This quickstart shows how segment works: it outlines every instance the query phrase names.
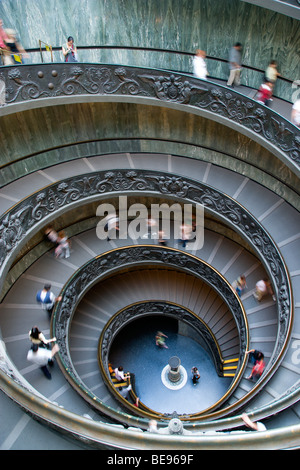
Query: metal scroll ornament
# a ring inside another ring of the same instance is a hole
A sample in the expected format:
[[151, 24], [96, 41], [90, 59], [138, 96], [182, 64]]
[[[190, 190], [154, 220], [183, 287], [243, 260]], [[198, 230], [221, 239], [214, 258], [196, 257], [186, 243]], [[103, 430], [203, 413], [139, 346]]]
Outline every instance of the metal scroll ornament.
[[[69, 353], [69, 334], [73, 315], [79, 302], [93, 285], [125, 268], [136, 267], [145, 265], [152, 266], [171, 267], [197, 277], [213, 288], [227, 305], [235, 322], [239, 339], [239, 369], [245, 368], [246, 364], [244, 359], [249, 340], [247, 319], [242, 304], [228, 282], [214, 269], [209, 265], [195, 256], [181, 252], [173, 248], [165, 248], [155, 245], [136, 245], [112, 250], [94, 258], [81, 267], [71, 278], [62, 290], [62, 300], [57, 305], [52, 320], [52, 333], [56, 336], [60, 349], [59, 353], [62, 369], [66, 371], [68, 380], [85, 391], [87, 388], [76, 371]], [[101, 359], [107, 374], [108, 370], [108, 356], [110, 344], [113, 338], [126, 322], [138, 317], [156, 313], [169, 316], [174, 315], [177, 319], [188, 322], [203, 336], [211, 350], [217, 372], [222, 373], [222, 359], [216, 343], [201, 319], [183, 307], [169, 302], [154, 301], [134, 304], [125, 308], [115, 316], [105, 329], [104, 335], [101, 339]], [[237, 386], [237, 377], [232, 385], [232, 389]]]
[[201, 109], [234, 122], [262, 138], [286, 155], [291, 162], [299, 169], [300, 161], [300, 130], [290, 122], [270, 109], [249, 98], [227, 88], [208, 81], [202, 81], [189, 75], [166, 71], [133, 67], [82, 63], [75, 65], [63, 64], [52, 64], [24, 65], [16, 67], [7, 66], [1, 69], [0, 78], [5, 84], [6, 90], [6, 105], [49, 98], [82, 95], [115, 95], [131, 97], [146, 97], [178, 105], [186, 105]]
[[31, 236], [52, 218], [56, 211], [66, 211], [74, 205], [96, 199], [100, 200], [102, 195], [115, 194], [125, 194], [166, 196], [170, 199], [202, 204], [206, 210], [221, 218], [249, 242], [264, 264], [273, 283], [278, 305], [278, 314], [280, 329], [274, 354], [270, 361], [271, 366], [278, 357], [289, 335], [293, 317], [292, 297], [289, 276], [282, 257], [275, 243], [263, 227], [245, 208], [223, 193], [201, 182], [175, 175], [171, 176], [167, 173], [144, 170], [117, 170], [91, 173], [66, 179], [62, 182], [55, 183], [35, 193], [17, 204], [0, 218], [0, 271], [3, 283], [3, 277], [15, 255]]

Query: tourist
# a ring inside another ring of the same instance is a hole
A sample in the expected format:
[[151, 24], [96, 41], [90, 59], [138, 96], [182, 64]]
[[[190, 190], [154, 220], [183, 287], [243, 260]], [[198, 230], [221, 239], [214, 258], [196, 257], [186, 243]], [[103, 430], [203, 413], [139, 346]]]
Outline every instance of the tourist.
[[[24, 62], [24, 57], [29, 57], [26, 51], [23, 47], [17, 40], [15, 31], [11, 29], [7, 29], [5, 30], [7, 37], [5, 41], [6, 45], [10, 52], [10, 56], [12, 61], [12, 64], [23, 64]], [[9, 64], [4, 64], [7, 65], [11, 65]]]
[[38, 328], [39, 327], [35, 326], [29, 331], [29, 338], [33, 344], [37, 344], [40, 347], [44, 347], [49, 349], [50, 346], [49, 346], [51, 342], [55, 342], [56, 340], [56, 338], [54, 337], [50, 339], [47, 340], [44, 335]]
[[107, 234], [107, 241], [109, 241], [112, 239], [116, 239], [117, 235], [117, 232], [119, 232], [119, 217], [113, 214], [108, 214], [105, 220], [106, 222], [104, 226], [104, 230]]
[[253, 349], [246, 351], [245, 355], [249, 355], [250, 362], [252, 362], [254, 364], [258, 361], [264, 358], [264, 354], [260, 351], [255, 349]]
[[191, 371], [192, 373], [192, 380], [194, 385], [196, 385], [197, 384], [199, 379], [200, 379], [200, 374], [197, 368], [197, 367], [194, 366]]
[[262, 355], [262, 357], [256, 361], [253, 367], [252, 368], [250, 375], [247, 377], [245, 377], [249, 380], [258, 380], [261, 376], [265, 368], [264, 355]]
[[272, 295], [273, 300], [276, 301], [276, 297], [275, 296], [272, 288], [271, 283], [268, 279], [264, 279], [257, 282], [255, 288], [254, 297], [260, 302], [264, 296], [268, 295], [268, 294]]
[[168, 347], [165, 343], [165, 338], [169, 338], [166, 335], [159, 331], [158, 331], [155, 338], [156, 344], [158, 346], [161, 348], [169, 349], [168, 348]]
[[59, 236], [57, 232], [54, 230], [52, 226], [48, 226], [45, 230], [45, 232], [44, 232], [47, 239], [51, 242], [56, 245], [58, 244], [58, 240]]
[[[147, 225], [148, 233], [147, 238], [151, 238], [150, 239], [153, 237], [155, 238], [157, 235], [156, 231], [157, 223], [156, 219], [154, 219], [150, 217], [148, 217], [147, 221]], [[147, 237], [142, 237], [145, 238]]]
[[274, 85], [277, 79], [280, 74], [277, 70], [277, 62], [274, 60], [272, 60], [269, 64], [266, 70], [265, 75], [265, 81], [268, 82], [272, 83], [274, 87]]
[[242, 65], [241, 67], [242, 61], [241, 63], [242, 57], [242, 52], [241, 54], [242, 47], [241, 43], [237, 42], [230, 50], [229, 55], [229, 66], [230, 72], [229, 77], [227, 83], [228, 86], [234, 87], [234, 85], [240, 86], [240, 76]]
[[3, 65], [13, 65], [13, 61], [10, 55], [10, 51], [6, 43], [7, 39], [8, 41], [8, 36], [3, 28], [3, 23], [1, 19], [0, 20], [0, 52], [2, 56], [2, 59]]
[[259, 88], [257, 98], [257, 102], [266, 106], [269, 106], [272, 100], [273, 86], [271, 82], [264, 82]]
[[158, 431], [157, 425], [157, 421], [155, 420], [150, 420], [148, 426], [148, 431], [150, 432], [157, 433]]
[[70, 246], [68, 238], [64, 231], [60, 231], [58, 235], [57, 244], [57, 246], [55, 250], [55, 254], [56, 258], [69, 258], [70, 256]]
[[65, 47], [63, 46], [62, 45], [62, 50], [64, 57], [66, 63], [78, 62], [77, 49], [74, 44], [74, 40], [72, 36], [69, 36], [67, 40], [67, 43]]
[[249, 427], [254, 430], [257, 431], [263, 431], [267, 430], [266, 426], [263, 423], [259, 422], [254, 422], [250, 419], [246, 413], [242, 413], [241, 417], [247, 427]]
[[158, 235], [158, 244], [161, 246], [167, 246], [167, 243], [165, 234], [163, 230], [159, 230]]
[[294, 125], [300, 128], [300, 99], [299, 99], [295, 101], [292, 107], [291, 120]]
[[60, 301], [63, 297], [59, 296], [57, 298], [51, 290], [51, 284], [46, 284], [42, 290], [38, 291], [36, 298], [37, 302], [41, 304], [42, 308], [48, 312], [49, 316], [51, 316], [54, 307], [56, 302]]
[[118, 382], [126, 381], [129, 377], [130, 374], [124, 374], [124, 371], [122, 366], [118, 366], [120, 367], [114, 369], [115, 374], [115, 378], [116, 378]]
[[180, 226], [180, 243], [182, 244], [182, 248], [186, 248], [187, 244], [187, 243], [191, 238], [193, 229], [192, 225], [186, 224], [184, 224]]
[[241, 295], [243, 291], [247, 286], [246, 283], [246, 279], [244, 275], [240, 275], [232, 284], [232, 287], [237, 293], [240, 298], [241, 296]]
[[198, 49], [197, 48], [193, 61], [193, 73], [195, 77], [206, 80], [208, 75], [206, 63], [204, 59], [205, 59], [206, 55], [205, 51]]

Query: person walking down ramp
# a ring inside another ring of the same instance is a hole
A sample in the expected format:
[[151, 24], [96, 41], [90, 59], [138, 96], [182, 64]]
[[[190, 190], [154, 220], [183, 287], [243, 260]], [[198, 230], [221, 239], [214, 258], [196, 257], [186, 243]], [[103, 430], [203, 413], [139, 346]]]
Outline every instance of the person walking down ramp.
[[169, 338], [166, 335], [159, 331], [158, 331], [155, 338], [156, 344], [158, 347], [163, 348], [169, 349], [168, 348], [168, 347], [165, 343], [165, 338]]

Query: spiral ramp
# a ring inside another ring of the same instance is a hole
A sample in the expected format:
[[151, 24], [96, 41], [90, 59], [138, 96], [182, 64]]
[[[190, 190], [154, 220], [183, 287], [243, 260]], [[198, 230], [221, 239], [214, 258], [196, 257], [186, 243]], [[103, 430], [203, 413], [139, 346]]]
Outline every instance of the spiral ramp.
[[[152, 449], [167, 448], [185, 449], [222, 448], [231, 445], [242, 448], [294, 448], [299, 446], [299, 420], [300, 410], [297, 397], [299, 385], [299, 365], [297, 350], [300, 338], [299, 310], [300, 304], [299, 258], [300, 238], [298, 211], [276, 193], [247, 177], [215, 164], [169, 154], [118, 153], [114, 155], [93, 156], [43, 168], [3, 187], [0, 193], [1, 213], [3, 214], [19, 201], [51, 184], [68, 178], [99, 171], [132, 170], [155, 171], [201, 182], [225, 194], [247, 209], [266, 230], [279, 248], [290, 276], [294, 305], [294, 317], [283, 356], [267, 379], [251, 397], [257, 386], [246, 379], [252, 366], [247, 365], [234, 391], [220, 409], [208, 417], [202, 417], [191, 425], [199, 432], [220, 431], [212, 440], [205, 434], [200, 435], [195, 446], [186, 436], [172, 436], [170, 440], [145, 432], [147, 420], [132, 419], [127, 422], [124, 418], [126, 409], [110, 391], [100, 373], [97, 359], [99, 337], [109, 319], [122, 308], [136, 302], [156, 299], [181, 304], [204, 319], [217, 337], [225, 359], [236, 356], [238, 348], [237, 333], [230, 315], [219, 309], [215, 294], [202, 280], [194, 278], [187, 273], [155, 267], [117, 273], [101, 282], [100, 287], [92, 287], [78, 305], [73, 317], [68, 339], [71, 358], [79, 377], [104, 405], [99, 412], [92, 404], [77, 393], [57, 363], [53, 368], [51, 382], [45, 379], [38, 368], [28, 363], [25, 357], [29, 348], [28, 330], [35, 324], [49, 337], [52, 331], [49, 319], [34, 300], [36, 292], [44, 282], [50, 282], [55, 293], [59, 293], [71, 277], [89, 260], [116, 249], [138, 244], [153, 245], [153, 240], [99, 240], [95, 231], [96, 219], [90, 217], [85, 224], [75, 224], [64, 227], [71, 236], [71, 256], [67, 259], [54, 259], [52, 248], [40, 236], [35, 247], [35, 253], [31, 259], [30, 250], [26, 253], [27, 268], [18, 273], [18, 263], [11, 269], [5, 295], [0, 306], [2, 339], [8, 356], [19, 373], [28, 382], [29, 392], [45, 401], [44, 409], [54, 407], [58, 414], [66, 412], [71, 422], [75, 415], [80, 429], [54, 422], [51, 415], [35, 413], [20, 403], [16, 392], [9, 393], [9, 383], [1, 395], [1, 403], [5, 425], [1, 429], [1, 449], [42, 448], [74, 449], [81, 448], [148, 448]], [[276, 301], [270, 296], [258, 304], [253, 295], [256, 280], [266, 277], [265, 267], [251, 247], [219, 230], [215, 225], [205, 229], [204, 244], [194, 255], [212, 267], [230, 284], [243, 272], [247, 279], [247, 287], [241, 298], [249, 326], [249, 347], [264, 351], [267, 365], [273, 357], [280, 330]], [[240, 414], [244, 410], [255, 419], [264, 420], [268, 430], [259, 441], [256, 434], [248, 431], [245, 443], [236, 444], [234, 431], [241, 425]], [[167, 246], [184, 253], [177, 240], [172, 240]], [[143, 433], [147, 440], [139, 445], [139, 437]], [[234, 433], [225, 435], [220, 432], [225, 429]], [[94, 426], [92, 435], [87, 432], [90, 425]], [[116, 412], [105, 414], [105, 407]], [[285, 431], [285, 439], [280, 434], [281, 430]], [[234, 413], [236, 403], [241, 403]]]

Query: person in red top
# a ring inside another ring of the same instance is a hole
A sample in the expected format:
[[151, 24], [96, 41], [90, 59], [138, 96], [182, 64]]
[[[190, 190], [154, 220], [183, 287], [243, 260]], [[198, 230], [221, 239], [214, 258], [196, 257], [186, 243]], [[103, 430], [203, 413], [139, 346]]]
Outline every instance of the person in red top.
[[261, 352], [261, 356], [259, 360], [257, 360], [252, 368], [251, 374], [247, 378], [247, 379], [252, 380], [252, 379], [257, 380], [260, 378], [265, 368], [264, 356]]
[[261, 85], [258, 91], [258, 95], [257, 100], [260, 104], [265, 104], [263, 105], [269, 106], [272, 97], [273, 87], [271, 82], [266, 82]]

